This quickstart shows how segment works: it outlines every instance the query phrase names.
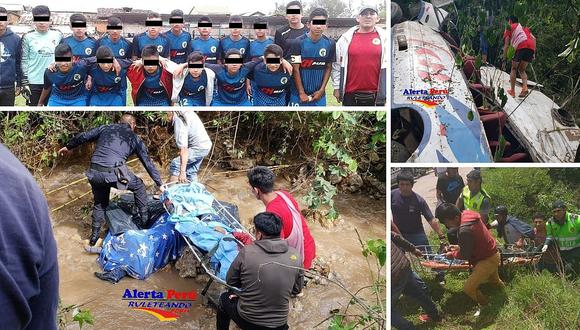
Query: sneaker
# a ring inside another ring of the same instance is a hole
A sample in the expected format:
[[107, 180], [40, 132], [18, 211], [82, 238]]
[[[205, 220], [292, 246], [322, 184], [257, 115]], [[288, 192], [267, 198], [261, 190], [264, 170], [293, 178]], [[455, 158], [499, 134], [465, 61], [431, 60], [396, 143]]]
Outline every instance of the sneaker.
[[475, 317], [479, 317], [481, 313], [481, 308], [476, 309], [478, 310], [472, 315]]

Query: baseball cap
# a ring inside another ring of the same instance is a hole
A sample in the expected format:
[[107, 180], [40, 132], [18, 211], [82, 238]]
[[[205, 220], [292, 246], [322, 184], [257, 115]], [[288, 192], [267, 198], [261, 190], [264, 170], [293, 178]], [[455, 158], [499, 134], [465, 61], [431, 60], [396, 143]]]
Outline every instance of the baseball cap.
[[378, 14], [379, 11], [378, 10], [376, 6], [366, 5], [367, 6], [362, 6], [360, 10], [359, 11], [359, 15], [361, 15], [366, 11], [373, 11]]
[[474, 180], [478, 180], [482, 179], [481, 172], [478, 170], [471, 170], [467, 175], [467, 179]]
[[183, 12], [183, 11], [179, 9], [177, 9], [173, 10], [170, 14], [170, 17], [178, 17], [183, 18], [184, 13]]
[[70, 22], [81, 22], [86, 23], [87, 21], [85, 16], [81, 14], [77, 13], [70, 15]]

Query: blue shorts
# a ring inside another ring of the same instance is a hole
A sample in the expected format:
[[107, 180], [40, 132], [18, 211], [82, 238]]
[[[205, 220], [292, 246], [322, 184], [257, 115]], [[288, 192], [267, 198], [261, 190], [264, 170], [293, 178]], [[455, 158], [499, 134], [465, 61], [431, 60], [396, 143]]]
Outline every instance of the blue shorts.
[[121, 94], [109, 93], [99, 93], [91, 95], [89, 102], [89, 106], [124, 106], [123, 97]]
[[293, 94], [293, 92], [290, 96], [290, 100], [289, 101], [288, 106], [298, 106], [302, 107], [309, 106], [326, 106], [326, 95], [324, 95], [318, 100], [313, 102], [301, 103], [298, 94]]
[[247, 99], [247, 98], [238, 103], [225, 103], [218, 99], [214, 98], [211, 104], [211, 106], [252, 106], [251, 102]]
[[53, 94], [49, 97], [49, 98], [47, 106], [87, 106], [87, 96], [85, 95], [81, 96], [77, 98], [68, 100], [59, 98]]
[[[197, 182], [197, 173], [198, 173], [204, 157], [208, 155], [210, 150], [208, 149], [188, 149], [188, 162], [186, 166], [186, 175], [187, 179], [193, 182]], [[181, 162], [180, 155], [171, 161], [169, 168], [169, 172], [170, 176], [178, 177], [179, 175]]]

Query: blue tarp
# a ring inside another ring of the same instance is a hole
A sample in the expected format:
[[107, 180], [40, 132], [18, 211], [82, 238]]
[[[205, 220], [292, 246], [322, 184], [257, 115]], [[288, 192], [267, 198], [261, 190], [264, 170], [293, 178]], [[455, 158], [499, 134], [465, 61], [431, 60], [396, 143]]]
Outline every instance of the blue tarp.
[[[231, 204], [217, 202], [204, 186], [198, 183], [193, 183], [189, 185], [176, 185], [168, 188], [161, 196], [161, 200], [171, 213], [166, 213], [158, 218], [154, 223], [151, 228], [138, 230], [130, 229], [117, 236], [108, 233], [103, 243], [103, 248], [97, 260], [106, 272], [115, 272], [117, 278], [123, 277], [123, 272], [137, 279], [144, 279], [154, 272], [164, 267], [169, 262], [177, 259], [185, 243], [179, 233], [186, 237], [202, 252], [213, 252], [209, 265], [219, 279], [225, 280], [228, 269], [238, 253], [238, 247], [236, 241], [231, 233], [242, 228], [238, 221], [237, 208]], [[225, 235], [215, 230], [217, 226], [228, 232]]]

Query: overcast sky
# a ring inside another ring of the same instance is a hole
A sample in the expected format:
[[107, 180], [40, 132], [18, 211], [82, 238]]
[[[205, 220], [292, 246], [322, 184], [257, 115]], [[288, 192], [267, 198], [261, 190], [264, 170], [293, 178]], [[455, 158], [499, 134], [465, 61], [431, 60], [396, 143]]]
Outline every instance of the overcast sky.
[[[62, 11], [75, 11], [95, 12], [98, 7], [110, 7], [114, 8], [125, 7], [131, 7], [137, 9], [145, 9], [154, 10], [163, 13], [169, 13], [174, 9], [181, 9], [187, 14], [194, 5], [201, 8], [211, 6], [215, 8], [226, 8], [229, 13], [237, 14], [246, 12], [261, 11], [267, 14], [275, 9], [275, 3], [285, 3], [291, 0], [252, 0], [248, 1], [232, 0], [213, 0], [179, 1], [167, 1], [159, 0], [155, 1], [131, 0], [101, 0], [85, 1], [40, 0], [32, 1], [27, 0], [17, 1], [4, 1], [0, 0], [0, 3], [20, 3], [33, 6], [40, 4], [46, 4], [51, 10]], [[376, 5], [385, 0], [353, 0], [353, 7], [358, 8], [363, 3]]]

